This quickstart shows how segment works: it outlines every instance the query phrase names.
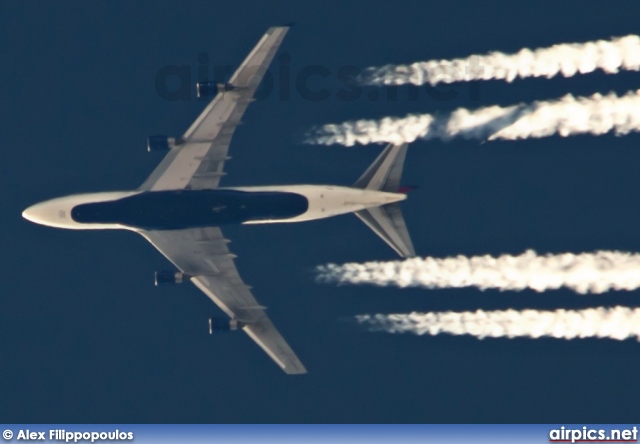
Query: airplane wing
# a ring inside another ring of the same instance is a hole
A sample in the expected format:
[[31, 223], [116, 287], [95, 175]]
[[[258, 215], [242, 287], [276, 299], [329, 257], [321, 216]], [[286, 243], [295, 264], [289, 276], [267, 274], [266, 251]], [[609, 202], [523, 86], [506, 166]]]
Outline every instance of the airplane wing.
[[[163, 160], [141, 187], [141, 191], [152, 191], [186, 189], [209, 189], [218, 188], [232, 135], [254, 94], [289, 27], [274, 27], [269, 29], [228, 82], [237, 89], [218, 93], [182, 137], [182, 143], [172, 148]], [[232, 319], [241, 322], [246, 333], [288, 374], [306, 374], [306, 369], [266, 315], [265, 308], [259, 305], [248, 286], [241, 279], [221, 230], [216, 227], [161, 231], [138, 231]]]
[[250, 288], [242, 280], [233, 261], [234, 255], [230, 253], [227, 247], [228, 241], [224, 238], [220, 229], [215, 227], [167, 231], [141, 231], [140, 233], [180, 270], [201, 290], [232, 319], [238, 320], [244, 324], [243, 330], [288, 374], [299, 374], [306, 373], [306, 369], [266, 315], [264, 307], [260, 306], [252, 294]]
[[265, 34], [236, 71], [228, 82], [236, 89], [219, 92], [181, 138], [180, 143], [171, 150], [139, 189], [147, 191], [186, 189], [209, 189], [217, 187], [221, 177], [225, 174], [223, 170], [232, 136], [255, 93], [276, 52], [290, 27], [271, 27]]

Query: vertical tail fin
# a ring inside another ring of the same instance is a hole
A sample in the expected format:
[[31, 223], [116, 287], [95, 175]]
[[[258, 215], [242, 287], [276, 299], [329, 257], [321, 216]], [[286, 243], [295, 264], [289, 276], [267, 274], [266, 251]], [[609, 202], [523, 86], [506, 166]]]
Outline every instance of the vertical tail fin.
[[[355, 215], [359, 218], [402, 257], [408, 257], [415, 256], [414, 248], [412, 243], [398, 203], [393, 203], [355, 212]], [[357, 188], [378, 190], [397, 194], [398, 191], [408, 144], [404, 143], [400, 145], [389, 144], [381, 153], [354, 185]]]

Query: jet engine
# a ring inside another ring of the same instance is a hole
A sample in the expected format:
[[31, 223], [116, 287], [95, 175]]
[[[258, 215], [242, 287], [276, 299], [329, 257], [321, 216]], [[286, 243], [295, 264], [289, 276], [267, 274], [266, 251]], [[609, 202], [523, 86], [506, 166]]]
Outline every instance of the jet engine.
[[238, 328], [242, 328], [245, 324], [235, 319], [224, 318], [220, 317], [213, 317], [209, 319], [209, 334], [224, 332], [234, 331], [238, 329]]
[[215, 96], [219, 92], [224, 92], [231, 91], [237, 88], [229, 83], [211, 82], [199, 82], [196, 84], [197, 94], [199, 98]]
[[185, 142], [181, 138], [169, 137], [163, 135], [148, 136], [147, 149], [148, 152], [157, 151], [167, 151]]
[[154, 280], [155, 286], [170, 285], [181, 284], [184, 280], [188, 278], [184, 273], [164, 270], [162, 271], [156, 271], [155, 273]]

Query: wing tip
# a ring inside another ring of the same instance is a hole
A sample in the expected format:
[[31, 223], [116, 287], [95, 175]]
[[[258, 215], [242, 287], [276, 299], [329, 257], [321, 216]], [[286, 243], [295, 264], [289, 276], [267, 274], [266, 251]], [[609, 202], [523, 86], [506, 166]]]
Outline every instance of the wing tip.
[[305, 367], [298, 368], [300, 367], [290, 368], [285, 368], [287, 367], [283, 368], [284, 372], [289, 375], [300, 375], [307, 374], [308, 372]]
[[267, 31], [267, 34], [271, 35], [275, 32], [279, 31], [283, 31], [286, 32], [292, 27], [296, 25], [294, 22], [289, 22], [291, 23], [287, 23], [280, 25], [270, 27]]

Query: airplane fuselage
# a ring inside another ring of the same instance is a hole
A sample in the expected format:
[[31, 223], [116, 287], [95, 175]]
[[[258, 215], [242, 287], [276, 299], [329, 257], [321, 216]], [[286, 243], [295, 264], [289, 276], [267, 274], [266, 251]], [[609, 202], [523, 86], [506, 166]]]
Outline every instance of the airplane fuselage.
[[407, 196], [398, 192], [408, 144], [387, 145], [351, 187], [323, 185], [220, 187], [232, 137], [242, 118], [288, 29], [284, 27], [270, 27], [227, 83], [200, 82], [197, 86], [199, 98], [214, 95], [199, 116], [180, 137], [150, 136], [147, 145], [149, 151], [167, 152], [164, 158], [137, 190], [70, 195], [35, 204], [23, 211], [23, 218], [42, 225], [75, 230], [122, 229], [139, 233], [172, 263], [176, 270], [156, 271], [155, 285], [167, 285], [190, 281], [226, 314], [228, 318], [211, 317], [209, 321], [209, 333], [242, 329], [288, 374], [306, 374], [305, 367], [273, 324], [240, 275], [221, 229], [215, 227], [223, 225], [303, 222], [352, 212], [402, 257], [416, 256], [399, 205], [394, 204]]
[[407, 198], [404, 194], [337, 186], [315, 185], [291, 185], [287, 186], [234, 187], [206, 190], [174, 190], [117, 192], [78, 194], [50, 200], [31, 206], [24, 211], [23, 216], [36, 223], [61, 228], [76, 229], [180, 230], [188, 228], [237, 224], [251, 224], [296, 222], [319, 219], [357, 211], [399, 201]]

